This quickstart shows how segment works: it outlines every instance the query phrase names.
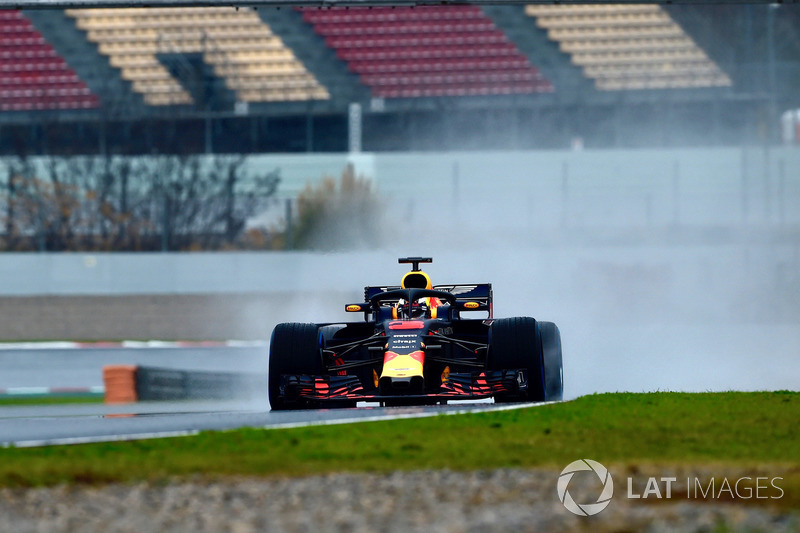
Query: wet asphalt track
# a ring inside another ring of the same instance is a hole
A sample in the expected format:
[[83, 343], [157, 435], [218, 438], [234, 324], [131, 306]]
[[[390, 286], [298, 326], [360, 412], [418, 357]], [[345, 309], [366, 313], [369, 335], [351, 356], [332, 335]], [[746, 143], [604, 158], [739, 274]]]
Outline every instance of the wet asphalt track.
[[[462, 403], [441, 407], [401, 407], [387, 408], [364, 406], [357, 409], [339, 409], [285, 412], [270, 412], [265, 390], [263, 395], [246, 399], [223, 401], [144, 402], [126, 405], [82, 404], [26, 406], [0, 406], [0, 446], [34, 446], [137, 439], [189, 435], [205, 430], [223, 430], [244, 427], [288, 427], [297, 425], [343, 423], [347, 421], [429, 416], [445, 412], [452, 413], [496, 408], [492, 403]], [[141, 349], [107, 348], [31, 350], [5, 350], [0, 352], [0, 388], [21, 387], [64, 387], [85, 388], [102, 385], [102, 366], [109, 364], [136, 364], [190, 370], [247, 372], [263, 375], [266, 384], [266, 346], [235, 348], [155, 348]]]
[[[800, 345], [800, 327], [795, 324], [727, 324], [591, 326], [559, 320], [564, 344], [565, 399], [596, 392], [771, 390], [796, 389], [800, 379], [796, 348]], [[268, 427], [404, 416], [426, 416], [443, 412], [495, 408], [491, 403], [405, 408], [362, 407], [355, 409], [271, 413], [265, 391], [260, 396], [236, 401], [173, 402], [143, 402], [126, 406], [70, 405], [23, 407], [0, 406], [0, 445], [38, 445], [193, 434], [201, 430], [222, 430], [246, 426]], [[258, 346], [185, 348], [102, 348], [55, 350], [0, 350], [0, 390], [12, 387], [65, 387], [86, 388], [102, 385], [103, 364], [135, 364], [189, 370], [247, 372], [266, 377], [268, 346], [264, 343]]]
[[9, 407], [0, 409], [0, 445], [21, 447], [69, 444], [192, 435], [204, 430], [224, 430], [245, 427], [289, 427], [313, 424], [330, 424], [394, 418], [414, 418], [449, 413], [474, 412], [491, 409], [506, 409], [519, 406], [495, 405], [491, 403], [466, 403], [443, 406], [415, 407], [362, 407], [355, 409], [338, 409], [288, 412], [250, 411], [226, 402], [211, 404], [199, 403], [178, 403], [140, 404], [124, 407], [99, 406], [94, 409], [86, 409], [84, 405], [79, 409], [62, 406], [46, 408]]

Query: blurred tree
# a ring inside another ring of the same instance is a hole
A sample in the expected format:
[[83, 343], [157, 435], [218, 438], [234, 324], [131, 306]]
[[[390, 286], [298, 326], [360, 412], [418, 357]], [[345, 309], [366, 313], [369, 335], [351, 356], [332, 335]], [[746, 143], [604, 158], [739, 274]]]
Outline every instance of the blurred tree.
[[297, 219], [290, 227], [289, 231], [293, 231], [293, 244], [298, 248], [326, 250], [362, 248], [379, 245], [380, 239], [380, 200], [372, 189], [371, 180], [362, 176], [356, 176], [353, 164], [348, 164], [342, 173], [338, 185], [333, 177], [325, 176], [316, 187], [307, 185], [297, 198]]
[[242, 236], [247, 220], [256, 214], [276, 191], [280, 180], [278, 169], [257, 177], [246, 170], [244, 156], [155, 156], [142, 158], [104, 157], [44, 158], [35, 162], [28, 158], [19, 157], [7, 162], [4, 249], [17, 250], [34, 249], [51, 251], [68, 250], [160, 250], [211, 249], [234, 246]]

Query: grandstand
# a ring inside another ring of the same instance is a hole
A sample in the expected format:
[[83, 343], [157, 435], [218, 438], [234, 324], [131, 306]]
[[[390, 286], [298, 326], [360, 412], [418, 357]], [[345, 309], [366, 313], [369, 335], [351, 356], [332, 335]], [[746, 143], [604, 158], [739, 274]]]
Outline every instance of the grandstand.
[[7, 154], [64, 153], [243, 152], [347, 151], [348, 109], [355, 102], [363, 109], [364, 151], [487, 148], [569, 148], [577, 139], [586, 147], [733, 145], [779, 141], [781, 113], [800, 107], [800, 5], [548, 5], [522, 5], [347, 8], [239, 9], [230, 7], [93, 9], [0, 11], [0, 150]]
[[246, 102], [327, 99], [328, 93], [260, 19], [254, 11], [221, 7], [217, 8], [149, 8], [68, 10], [67, 15], [75, 19], [77, 28], [86, 32], [86, 36], [132, 86], [132, 90], [142, 95], [148, 106], [193, 105], [226, 90], [235, 93], [235, 101]]
[[561, 51], [570, 55], [572, 62], [583, 69], [584, 75], [593, 81], [598, 90], [667, 89], [731, 86], [730, 79], [682, 29], [661, 6], [649, 4], [627, 5], [574, 5], [566, 6], [530, 5], [526, 7], [526, 14], [535, 19], [538, 26], [547, 30], [549, 38], [558, 44]]
[[405, 98], [478, 95], [487, 94], [520, 94], [552, 91], [553, 87], [478, 6], [446, 6], [409, 9], [324, 10], [303, 9], [303, 21], [311, 24], [316, 32], [325, 39], [325, 44], [335, 50], [338, 58], [346, 62], [349, 69], [359, 75], [362, 83], [370, 88], [372, 96], [380, 98]]

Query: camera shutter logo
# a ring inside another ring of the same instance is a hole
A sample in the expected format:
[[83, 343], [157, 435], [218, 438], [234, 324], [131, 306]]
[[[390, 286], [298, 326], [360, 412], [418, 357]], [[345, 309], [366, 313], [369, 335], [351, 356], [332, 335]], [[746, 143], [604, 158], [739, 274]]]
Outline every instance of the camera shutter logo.
[[[590, 516], [598, 514], [607, 507], [610, 502], [613, 495], [613, 481], [611, 476], [607, 469], [601, 464], [590, 459], [583, 459], [572, 462], [560, 474], [557, 484], [557, 491], [560, 500], [567, 510], [579, 516]], [[595, 503], [580, 504], [574, 501], [568, 490], [568, 486], [574, 474], [580, 471], [593, 471], [598, 477], [603, 484], [603, 490]]]

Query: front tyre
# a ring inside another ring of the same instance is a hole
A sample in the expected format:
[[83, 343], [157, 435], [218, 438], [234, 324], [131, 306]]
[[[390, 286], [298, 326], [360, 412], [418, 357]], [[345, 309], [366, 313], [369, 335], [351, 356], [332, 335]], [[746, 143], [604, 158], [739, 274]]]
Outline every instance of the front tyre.
[[541, 344], [536, 321], [529, 316], [493, 320], [489, 330], [489, 346], [487, 356], [487, 370], [498, 370], [525, 369], [529, 386], [527, 391], [516, 394], [501, 394], [495, 395], [495, 402], [499, 403], [523, 401], [541, 401], [544, 396], [544, 384], [542, 374], [542, 361]]
[[324, 369], [320, 347], [319, 328], [316, 324], [306, 323], [281, 323], [276, 326], [272, 334], [270, 344], [268, 383], [268, 393], [271, 410], [307, 409], [317, 406], [306, 400], [287, 401], [280, 394], [280, 383], [282, 375], [290, 374], [321, 375]]
[[525, 401], [550, 401], [561, 400], [563, 396], [562, 358], [560, 336], [558, 329], [552, 322], [538, 322], [529, 316], [494, 320], [489, 331], [489, 348], [487, 356], [487, 370], [525, 369], [527, 375], [528, 385], [527, 391], [519, 394], [501, 394], [494, 397], [497, 403]]
[[545, 393], [544, 397], [546, 401], [559, 401], [563, 399], [563, 373], [562, 350], [560, 332], [556, 324], [549, 322], [538, 322], [540, 333], [542, 348], [542, 354], [544, 369], [544, 389]]

